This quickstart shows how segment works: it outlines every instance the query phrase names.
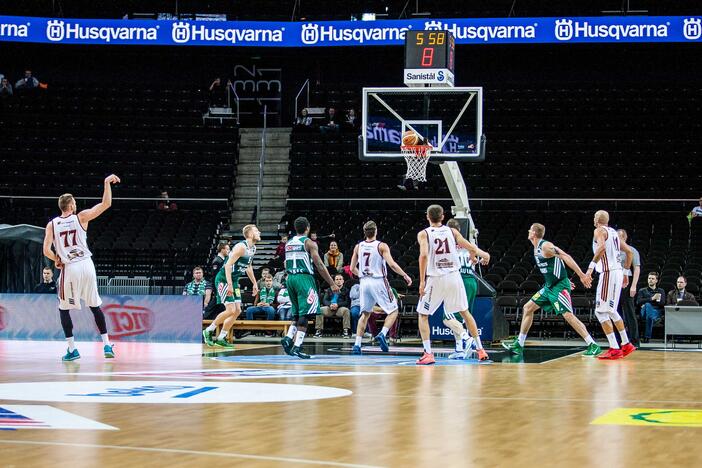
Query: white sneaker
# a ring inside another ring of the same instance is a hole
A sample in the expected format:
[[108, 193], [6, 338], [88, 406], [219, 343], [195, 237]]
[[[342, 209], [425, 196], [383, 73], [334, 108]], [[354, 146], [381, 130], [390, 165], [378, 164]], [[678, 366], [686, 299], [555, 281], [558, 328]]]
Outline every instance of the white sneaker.
[[461, 359], [465, 359], [466, 355], [465, 352], [461, 351], [454, 351], [456, 352], [450, 354], [448, 357], [448, 359], [456, 360]]
[[373, 338], [373, 335], [371, 333], [367, 332], [365, 332], [363, 336], [365, 337], [363, 338]]

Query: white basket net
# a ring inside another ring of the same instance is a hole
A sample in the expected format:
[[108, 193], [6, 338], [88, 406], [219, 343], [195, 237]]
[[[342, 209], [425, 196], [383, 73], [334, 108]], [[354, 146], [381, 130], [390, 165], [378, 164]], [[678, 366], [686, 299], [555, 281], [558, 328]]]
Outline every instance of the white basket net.
[[426, 172], [427, 164], [431, 156], [432, 145], [413, 145], [411, 146], [401, 146], [401, 152], [403, 155], [407, 164], [406, 178], [423, 182], [426, 182]]

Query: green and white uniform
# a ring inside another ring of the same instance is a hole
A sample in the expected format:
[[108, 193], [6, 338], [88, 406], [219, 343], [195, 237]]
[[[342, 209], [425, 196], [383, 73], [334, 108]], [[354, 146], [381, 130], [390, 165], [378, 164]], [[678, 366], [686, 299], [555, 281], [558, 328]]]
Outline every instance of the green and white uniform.
[[[474, 269], [474, 263], [471, 262], [469, 250], [464, 249], [457, 249], [460, 267], [459, 270], [466, 293], [468, 304], [468, 311], [472, 312], [478, 288], [478, 283], [476, 277], [476, 273]], [[444, 320], [450, 320], [452, 317], [462, 323], [464, 322], [463, 318], [460, 313], [448, 314], [444, 313]]]
[[534, 294], [531, 300], [546, 312], [552, 311], [559, 315], [573, 311], [570, 294], [571, 288], [571, 283], [568, 277], [568, 271], [563, 261], [559, 257], [543, 258], [542, 247], [546, 241], [542, 239], [536, 247], [534, 251], [534, 255], [537, 266], [544, 277], [545, 283], [541, 290]]
[[286, 243], [285, 250], [285, 268], [288, 275], [286, 283], [291, 304], [291, 313], [292, 317], [297, 317], [305, 315], [312, 315], [321, 314], [319, 296], [315, 279], [312, 259], [305, 247], [306, 236], [294, 236]]
[[238, 258], [232, 267], [232, 282], [233, 290], [232, 295], [228, 295], [228, 288], [226, 274], [226, 267], [224, 266], [219, 270], [215, 278], [215, 283], [217, 295], [217, 304], [236, 303], [241, 303], [241, 294], [239, 286], [239, 278], [245, 275], [248, 268], [252, 263], [256, 249], [255, 245], [249, 246], [246, 241], [242, 241], [235, 245], [229, 255], [230, 259], [234, 254], [234, 252], [238, 245], [243, 244], [245, 251], [244, 255]]

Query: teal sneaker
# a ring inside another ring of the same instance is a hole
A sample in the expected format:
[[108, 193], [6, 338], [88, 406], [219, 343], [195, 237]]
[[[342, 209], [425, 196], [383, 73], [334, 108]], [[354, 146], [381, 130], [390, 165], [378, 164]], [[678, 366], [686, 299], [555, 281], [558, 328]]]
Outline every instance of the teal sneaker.
[[294, 344], [292, 339], [288, 336], [284, 336], [281, 340], [281, 344], [285, 353], [288, 355], [292, 355], [291, 352], [292, 349]]
[[523, 354], [524, 348], [521, 344], [520, 346], [518, 339], [515, 339], [511, 341], [503, 341], [501, 344], [503, 348], [512, 353], [520, 355]]
[[214, 346], [214, 342], [212, 334], [212, 332], [207, 330], [208, 329], [204, 329], [202, 335], [203, 335], [204, 343], [208, 346]]
[[300, 347], [296, 346], [294, 346], [291, 350], [290, 356], [295, 356], [301, 359], [310, 359], [311, 357], [310, 355], [305, 353], [301, 351]]
[[587, 348], [585, 352], [581, 356], [588, 357], [596, 357], [602, 353], [602, 350], [600, 346], [595, 343], [591, 343]]
[[80, 355], [77, 349], [72, 350], [74, 351], [69, 351], [67, 348], [67, 353], [62, 357], [62, 361], [72, 361], [76, 360], [80, 358]]
[[113, 349], [113, 346], [115, 345], [110, 345], [106, 344], [103, 348], [105, 358], [114, 358], [115, 356]]
[[224, 339], [219, 339], [214, 340], [213, 345], [217, 347], [221, 347], [231, 349], [235, 348], [233, 347], [235, 346]]

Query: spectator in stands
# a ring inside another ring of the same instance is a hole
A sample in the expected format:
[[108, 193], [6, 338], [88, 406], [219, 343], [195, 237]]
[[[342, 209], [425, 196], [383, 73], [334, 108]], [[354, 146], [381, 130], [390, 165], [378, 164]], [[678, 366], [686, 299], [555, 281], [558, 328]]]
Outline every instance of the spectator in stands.
[[344, 265], [344, 260], [343, 253], [339, 250], [337, 241], [332, 241], [329, 246], [329, 250], [324, 254], [324, 264], [332, 273], [341, 272]]
[[690, 217], [693, 218], [702, 217], [702, 197], [700, 197], [699, 201], [699, 205], [693, 208], [690, 213]]
[[294, 128], [297, 130], [301, 130], [303, 131], [310, 130], [312, 127], [313, 120], [311, 116], [308, 115], [308, 110], [305, 108], [303, 108], [298, 116], [295, 121]]
[[317, 233], [313, 231], [311, 231], [309, 236], [310, 240], [314, 242], [319, 246], [319, 242]]
[[45, 294], [57, 294], [57, 289], [55, 281], [53, 279], [53, 270], [49, 267], [44, 267], [42, 274], [43, 279], [41, 283], [37, 285], [34, 289], [34, 293]]
[[660, 322], [664, 310], [665, 298], [665, 293], [663, 289], [656, 287], [660, 277], [657, 272], [650, 272], [647, 279], [648, 283], [648, 287], [642, 288], [638, 291], [636, 299], [636, 304], [640, 309], [642, 318], [646, 319], [646, 330], [643, 342], [647, 344], [652, 336], [652, 330], [654, 325]]
[[282, 284], [274, 279], [272, 275], [269, 267], [265, 267], [261, 269], [260, 278], [258, 282], [258, 286], [259, 290], [265, 286], [265, 281], [269, 276], [273, 282], [273, 286], [276, 290], [281, 288]]
[[350, 129], [355, 129], [359, 128], [360, 124], [360, 120], [357, 116], [354, 109], [352, 107], [348, 112], [345, 119], [345, 126]]
[[264, 281], [263, 288], [260, 289], [254, 301], [255, 306], [251, 306], [246, 309], [246, 320], [253, 320], [259, 316], [265, 315], [266, 320], [274, 320], [276, 311], [274, 305], [278, 291], [273, 286], [273, 277], [269, 274]]
[[676, 283], [676, 288], [668, 292], [666, 299], [666, 305], [692, 305], [696, 306], [699, 305], [694, 295], [686, 291], [687, 281], [684, 276], [678, 276]]
[[273, 276], [274, 286], [277, 284], [281, 286], [279, 287], [284, 287], [287, 277], [287, 273], [285, 269], [282, 269], [279, 271]]
[[279, 290], [276, 299], [277, 305], [278, 303], [277, 313], [280, 320], [291, 320], [291, 303], [288, 292], [287, 287], [283, 281], [283, 286]]
[[206, 309], [204, 308], [209, 304], [212, 297], [212, 284], [204, 279], [204, 273], [201, 267], [197, 266], [192, 270], [193, 280], [185, 285], [182, 295], [192, 295], [203, 296], [203, 315]]
[[223, 266], [227, 259], [230, 252], [230, 247], [228, 241], [220, 241], [217, 246], [217, 254], [214, 258], [211, 264], [210, 271], [210, 280], [213, 281], [219, 271]]
[[[384, 320], [387, 315], [381, 307], [375, 305], [371, 314], [368, 320], [367, 328], [372, 336], [377, 336], [381, 329], [377, 324], [378, 320]], [[400, 320], [396, 320], [387, 334], [393, 339], [397, 339]], [[398, 308], [402, 310], [401, 299], [405, 296], [398, 294], [395, 288], [391, 288], [392, 293], [395, 297], [398, 304]]]
[[37, 89], [40, 84], [38, 80], [33, 76], [31, 70], [26, 70], [23, 78], [16, 82], [15, 87], [18, 90], [26, 90]]
[[340, 289], [339, 293], [333, 293], [331, 288], [326, 289], [322, 303], [325, 306], [321, 308], [322, 314], [316, 316], [316, 327], [315, 337], [321, 337], [323, 333], [324, 321], [325, 317], [342, 317], [343, 334], [342, 338], [350, 338], [350, 332], [351, 322], [349, 306], [350, 305], [349, 292], [348, 288], [344, 287], [344, 277], [340, 274], [334, 275], [334, 282]]
[[352, 336], [354, 336], [357, 328], [358, 321], [360, 316], [360, 285], [357, 281], [351, 288], [349, 293], [350, 303], [351, 324]]
[[[640, 274], [640, 255], [637, 249], [627, 242], [628, 235], [625, 229], [620, 229], [616, 231], [620, 240], [627, 243], [631, 249], [633, 254], [633, 259], [630, 270], [625, 270], [625, 274], [630, 277], [629, 285], [621, 291], [619, 304], [628, 334], [630, 341], [634, 346], [639, 347], [640, 343], [638, 324], [634, 303], [634, 298], [637, 293], [637, 285]], [[619, 260], [623, 269], [626, 259], [626, 254], [621, 252]]]
[[7, 79], [3, 77], [0, 81], [0, 97], [8, 97], [13, 95], [13, 90], [12, 86]]
[[285, 258], [285, 246], [288, 240], [288, 235], [282, 235], [279, 243], [276, 248], [274, 256], [269, 264], [275, 268], [280, 268], [283, 266]]
[[222, 85], [222, 81], [218, 76], [212, 83], [209, 88], [209, 103], [210, 107], [224, 107], [227, 102], [227, 89], [231, 84], [231, 80], [227, 80], [226, 87]]
[[170, 201], [168, 193], [165, 189], [160, 192], [160, 199], [157, 206], [158, 210], [163, 211], [174, 211], [178, 210], [176, 202]]
[[332, 132], [333, 133], [338, 133], [340, 128], [339, 123], [339, 116], [337, 116], [335, 108], [331, 107], [327, 110], [327, 114], [324, 123], [320, 127], [321, 132], [324, 134]]

